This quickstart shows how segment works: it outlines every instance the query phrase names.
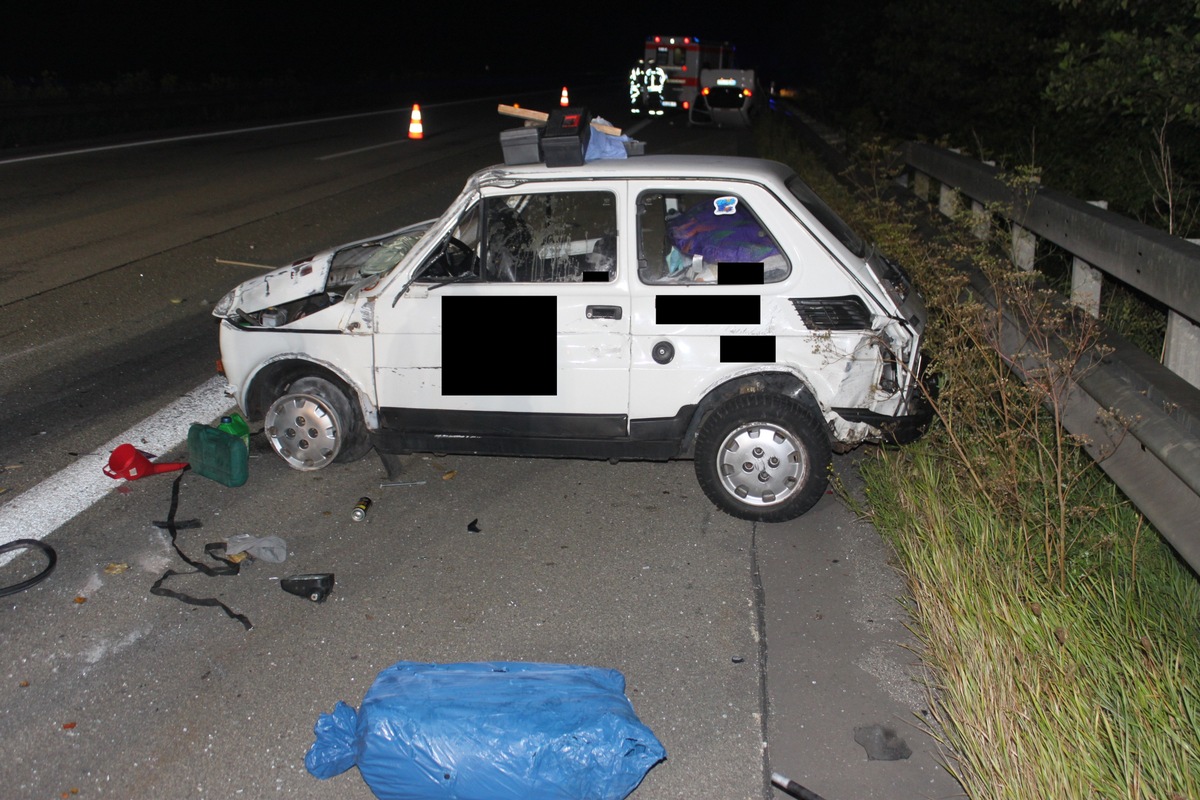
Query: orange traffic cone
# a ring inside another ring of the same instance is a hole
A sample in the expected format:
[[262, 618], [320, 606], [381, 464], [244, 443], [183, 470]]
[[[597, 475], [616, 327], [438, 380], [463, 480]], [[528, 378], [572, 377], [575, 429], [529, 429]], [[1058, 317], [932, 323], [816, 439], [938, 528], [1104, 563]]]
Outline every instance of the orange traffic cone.
[[423, 129], [421, 112], [418, 104], [414, 104], [412, 108], [408, 137], [411, 139], [423, 139]]
[[568, 91], [566, 85], [562, 89], [560, 104], [563, 108], [569, 106]]

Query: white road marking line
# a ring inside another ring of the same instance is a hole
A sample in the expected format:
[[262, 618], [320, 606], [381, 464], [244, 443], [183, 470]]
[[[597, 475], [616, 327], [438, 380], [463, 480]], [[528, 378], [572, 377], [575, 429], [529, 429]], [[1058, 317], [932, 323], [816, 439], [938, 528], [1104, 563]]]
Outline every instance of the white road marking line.
[[334, 153], [317, 157], [316, 160], [321, 161], [330, 160], [373, 150], [405, 143], [409, 141], [408, 139], [401, 139], [346, 151]]
[[28, 156], [0, 159], [0, 165], [14, 164], [61, 157], [127, 149], [148, 146], [214, 138], [332, 122], [365, 117], [403, 113], [411, 107], [403, 107], [383, 110], [305, 120], [210, 132], [128, 142], [46, 153]]
[[[242, 134], [341, 121], [366, 117], [397, 114], [410, 114], [412, 105], [371, 111], [241, 128], [119, 143], [0, 159], [0, 166], [78, 155], [197, 140], [217, 138]], [[433, 103], [423, 106], [428, 109], [453, 107], [480, 101], [489, 98], [469, 98], [461, 100]], [[517, 98], [537, 94], [537, 92], [526, 92], [513, 96]], [[400, 142], [388, 142], [380, 146], [389, 146]], [[327, 157], [337, 157], [342, 154]]]
[[56, 346], [61, 343], [69, 340], [71, 336], [64, 336], [53, 340], [43, 341], [14, 352], [0, 355], [0, 365], [17, 358], [25, 357], [45, 349]]
[[[193, 422], [211, 423], [235, 406], [225, 392], [226, 380], [219, 376], [214, 377], [91, 453], [81, 454], [76, 462], [16, 497], [0, 507], [0, 545], [19, 539], [43, 539], [118, 487], [125, 480], [110, 478], [102, 472], [113, 449], [125, 442], [133, 443], [137, 448], [162, 456], [186, 441], [188, 429]], [[6, 564], [21, 551], [0, 555], [0, 565]], [[170, 472], [161, 477], [145, 479], [170, 480]]]

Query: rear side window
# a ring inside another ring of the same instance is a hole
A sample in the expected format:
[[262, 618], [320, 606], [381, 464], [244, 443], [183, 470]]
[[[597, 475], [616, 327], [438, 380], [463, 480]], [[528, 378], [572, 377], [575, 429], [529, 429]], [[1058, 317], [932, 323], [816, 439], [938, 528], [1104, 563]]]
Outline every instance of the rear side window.
[[867, 250], [865, 242], [822, 200], [816, 195], [814, 191], [797, 176], [793, 175], [787, 182], [787, 186], [790, 191], [825, 228], [856, 256], [865, 257]]
[[761, 282], [771, 283], [785, 280], [790, 272], [790, 264], [775, 240], [742, 198], [733, 194], [702, 192], [675, 193], [650, 191], [639, 196], [639, 277], [644, 284], [704, 284]]

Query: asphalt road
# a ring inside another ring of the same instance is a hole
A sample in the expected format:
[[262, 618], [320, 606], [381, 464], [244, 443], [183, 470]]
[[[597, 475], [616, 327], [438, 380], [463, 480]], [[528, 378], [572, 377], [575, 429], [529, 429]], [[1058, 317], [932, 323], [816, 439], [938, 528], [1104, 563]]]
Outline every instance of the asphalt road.
[[[190, 473], [182, 474], [177, 519], [198, 522], [179, 531], [178, 546], [195, 561], [207, 543], [243, 533], [281, 536], [289, 548], [285, 563], [250, 562], [235, 576], [174, 575], [165, 585], [192, 597], [217, 599], [252, 622], [250, 631], [216, 607], [192, 605], [148, 591], [167, 570], [189, 570], [160, 525], [170, 514], [172, 474], [119, 485], [46, 538], [59, 555], [51, 578], [0, 605], [1, 779], [7, 797], [371, 797], [357, 770], [319, 782], [302, 765], [316, 719], [340, 700], [356, 706], [379, 671], [397, 661], [548, 661], [620, 669], [635, 710], [667, 749], [667, 759], [650, 771], [634, 797], [783, 798], [768, 782], [779, 771], [826, 799], [958, 797], [959, 786], [938, 764], [936, 745], [919, 724], [926, 702], [899, 600], [904, 593], [878, 534], [830, 496], [797, 522], [759, 527], [720, 515], [697, 488], [690, 463], [655, 464], [417, 456], [405, 459], [405, 476], [424, 484], [381, 488], [386, 474], [376, 457], [310, 475], [290, 471], [255, 438], [249, 482], [235, 490]], [[0, 164], [0, 340], [1, 500], [17, 497], [74, 465], [102, 464], [104, 446], [210, 379], [217, 348], [211, 303], [260, 264], [281, 265], [322, 247], [439, 214], [473, 169], [499, 160], [495, 100], [424, 108], [425, 140], [406, 140], [407, 112]], [[656, 122], [637, 133], [653, 151], [745, 152], [745, 137]], [[282, 576], [326, 572], [336, 575], [330, 599], [316, 604], [280, 590]], [[889, 728], [911, 754], [898, 760], [872, 759], [854, 729]], [[27, 554], [0, 569], [5, 585], [37, 566]], [[363, 494], [375, 500], [365, 522], [352, 522], [349, 511]], [[577, 98], [620, 125], [604, 99]], [[550, 94], [522, 104], [545, 108], [558, 98]], [[841, 457], [836, 468], [850, 475], [851, 457]]]

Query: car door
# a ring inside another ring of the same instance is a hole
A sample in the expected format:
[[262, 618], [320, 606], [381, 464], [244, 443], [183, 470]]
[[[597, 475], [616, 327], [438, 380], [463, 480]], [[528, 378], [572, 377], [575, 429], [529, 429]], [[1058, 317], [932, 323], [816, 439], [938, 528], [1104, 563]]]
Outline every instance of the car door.
[[761, 186], [747, 182], [694, 180], [685, 182], [648, 181], [630, 196], [639, 218], [637, 250], [638, 272], [633, 288], [631, 415], [634, 419], [669, 417], [701, 399], [714, 385], [744, 372], [762, 369], [783, 369], [781, 361], [794, 366], [812, 358], [812, 348], [785, 291], [803, 280], [801, 264], [811, 268], [826, 258], [810, 238], [803, 242], [777, 235], [777, 231], [796, 225]]
[[375, 378], [381, 425], [411, 449], [464, 452], [521, 452], [556, 455], [563, 440], [618, 439], [628, 434], [629, 341], [628, 273], [618, 252], [618, 221], [624, 200], [621, 186], [555, 183], [545, 187], [484, 191], [462, 216], [449, 237], [424, 266], [421, 276], [399, 297], [381, 303], [375, 319]]

